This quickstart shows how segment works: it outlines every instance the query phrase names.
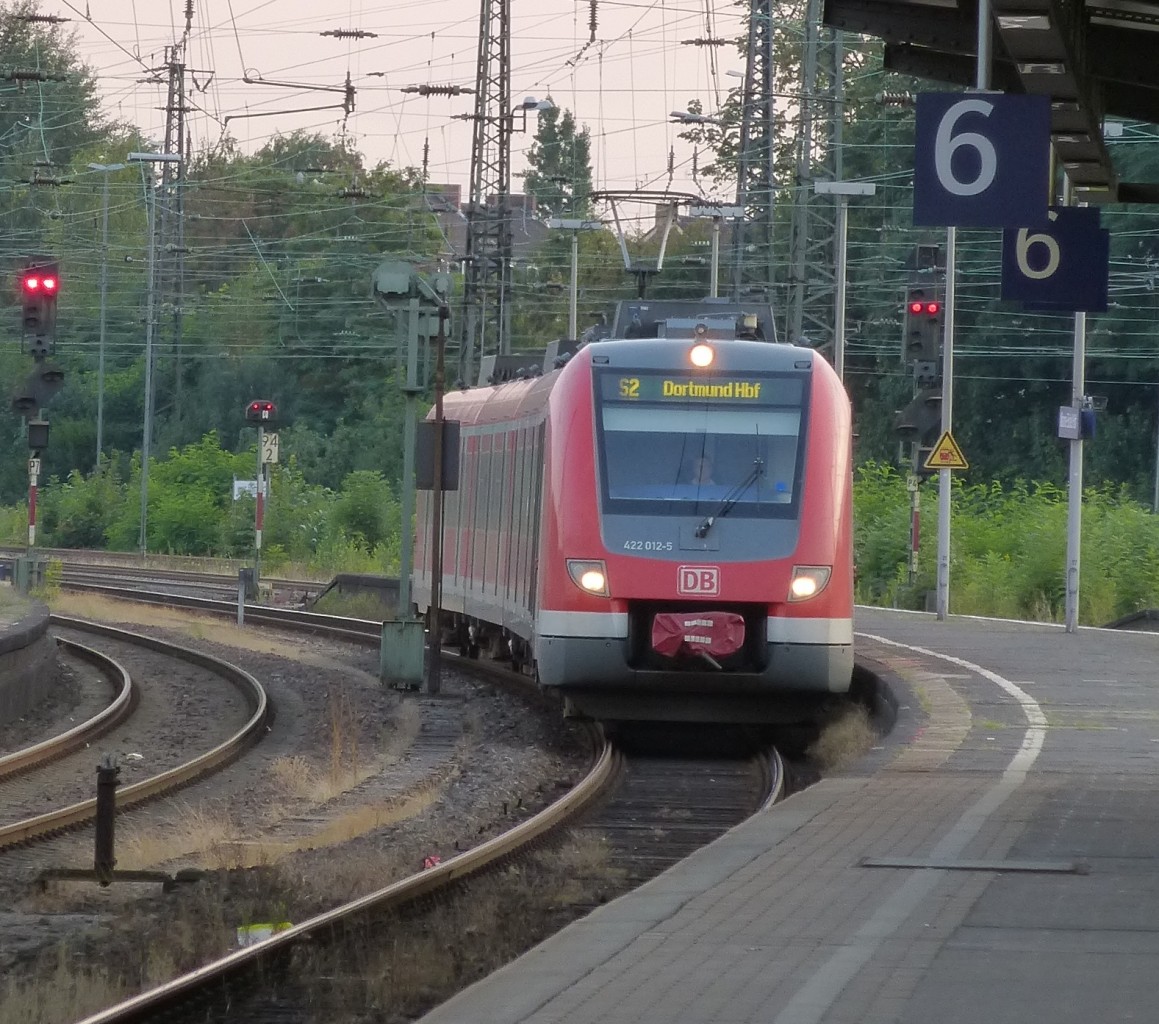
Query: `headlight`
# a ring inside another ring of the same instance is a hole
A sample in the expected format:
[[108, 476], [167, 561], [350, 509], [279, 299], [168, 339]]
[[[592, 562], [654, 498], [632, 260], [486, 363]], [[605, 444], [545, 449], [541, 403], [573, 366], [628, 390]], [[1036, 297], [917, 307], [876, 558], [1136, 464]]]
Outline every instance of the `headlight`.
[[606, 574], [606, 566], [604, 560], [590, 560], [568, 559], [567, 564], [568, 573], [575, 584], [583, 591], [596, 595], [605, 597], [609, 595]]
[[788, 601], [793, 602], [808, 600], [823, 591], [829, 581], [831, 574], [831, 566], [794, 566], [790, 583]]
[[693, 346], [689, 354], [690, 361], [694, 366], [702, 368], [710, 366], [714, 359], [714, 351], [708, 344], [700, 343]]

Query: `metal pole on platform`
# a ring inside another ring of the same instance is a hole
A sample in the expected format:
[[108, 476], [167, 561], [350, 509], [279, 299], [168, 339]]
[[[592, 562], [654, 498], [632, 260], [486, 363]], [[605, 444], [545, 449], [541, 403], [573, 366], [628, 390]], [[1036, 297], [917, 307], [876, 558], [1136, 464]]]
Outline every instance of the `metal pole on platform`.
[[435, 404], [432, 495], [431, 549], [432, 554], [431, 595], [428, 629], [427, 693], [438, 694], [441, 688], [441, 597], [443, 570], [443, 511], [444, 421], [443, 402], [445, 382], [445, 323], [449, 310], [443, 305], [439, 310], [435, 375], [434, 380]]
[[[942, 396], [942, 434], [952, 433], [953, 371], [953, 351], [955, 327], [956, 285], [956, 227], [947, 227], [947, 247], [945, 277], [945, 323], [943, 347]], [[949, 593], [952, 478], [952, 470], [942, 468], [939, 472], [938, 505], [937, 600], [937, 619], [944, 620], [949, 614]], [[990, 89], [991, 11], [990, 0], [979, 0], [977, 16], [976, 77], [975, 87], [979, 92]]]
[[403, 388], [405, 405], [403, 451], [403, 474], [401, 484], [401, 524], [400, 577], [398, 615], [400, 619], [411, 619], [413, 614], [412, 583], [414, 532], [413, 523], [416, 497], [415, 492], [415, 458], [414, 454], [417, 417], [417, 398], [421, 390], [418, 385], [418, 330], [420, 299], [412, 296], [408, 299], [406, 337], [407, 352], [406, 369], [406, 382]]
[[[1069, 446], [1068, 499], [1065, 623], [1066, 633], [1077, 632], [1079, 613], [1081, 548], [1081, 529], [1084, 449], [1080, 428], [1079, 437], [1071, 439]], [[1079, 411], [1080, 423], [1085, 402], [1085, 352], [1086, 312], [1076, 312], [1074, 316], [1072, 405]], [[1064, 179], [1064, 205], [1069, 205], [1073, 198], [1073, 190], [1069, 179]]]
[[[945, 329], [942, 355], [943, 361], [942, 416], [941, 425], [943, 434], [952, 432], [953, 392], [953, 349], [955, 318], [956, 278], [956, 227], [947, 227], [947, 249], [945, 275]], [[952, 470], [942, 468], [939, 472], [938, 504], [937, 601], [937, 618], [941, 621], [948, 616], [949, 592]]]

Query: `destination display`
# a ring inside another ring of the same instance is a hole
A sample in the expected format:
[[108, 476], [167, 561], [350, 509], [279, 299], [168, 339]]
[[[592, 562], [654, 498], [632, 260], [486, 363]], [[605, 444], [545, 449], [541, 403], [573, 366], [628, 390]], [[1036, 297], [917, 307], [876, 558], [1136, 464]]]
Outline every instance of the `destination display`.
[[686, 376], [659, 374], [622, 374], [608, 373], [602, 375], [600, 392], [604, 401], [677, 403], [702, 402], [725, 405], [800, 405], [802, 392], [802, 379], [787, 377], [763, 377], [691, 379]]

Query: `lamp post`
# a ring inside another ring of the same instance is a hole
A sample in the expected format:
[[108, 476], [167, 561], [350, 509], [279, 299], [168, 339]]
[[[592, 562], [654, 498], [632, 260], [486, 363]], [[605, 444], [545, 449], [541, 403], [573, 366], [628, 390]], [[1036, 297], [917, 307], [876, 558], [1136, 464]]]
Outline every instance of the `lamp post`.
[[838, 201], [834, 344], [834, 367], [840, 380], [844, 380], [845, 329], [847, 243], [848, 200], [850, 196], [874, 196], [877, 184], [868, 182], [834, 181], [819, 181], [814, 183], [814, 192], [819, 195], [835, 195]]
[[96, 438], [96, 459], [95, 468], [99, 470], [103, 444], [103, 401], [105, 362], [107, 293], [108, 277], [108, 225], [109, 203], [109, 173], [126, 169], [127, 163], [104, 164], [98, 163], [89, 163], [87, 168], [103, 173], [102, 224], [102, 250], [98, 364], [98, 392]]
[[144, 413], [142, 449], [139, 547], [142, 558], [147, 554], [147, 520], [148, 480], [154, 398], [153, 391], [153, 350], [155, 271], [155, 187], [151, 171], [147, 170], [145, 165], [156, 163], [176, 163], [181, 161], [180, 154], [143, 152], [128, 153], [127, 162], [142, 164], [142, 175], [146, 191], [148, 244], [147, 255], [148, 270], [147, 282], [145, 356]]
[[589, 230], [604, 230], [604, 224], [600, 221], [593, 221], [569, 218], [552, 218], [547, 221], [549, 229], [563, 229], [572, 231], [571, 247], [570, 296], [568, 338], [573, 341], [577, 340], [578, 330], [578, 240], [580, 231]]

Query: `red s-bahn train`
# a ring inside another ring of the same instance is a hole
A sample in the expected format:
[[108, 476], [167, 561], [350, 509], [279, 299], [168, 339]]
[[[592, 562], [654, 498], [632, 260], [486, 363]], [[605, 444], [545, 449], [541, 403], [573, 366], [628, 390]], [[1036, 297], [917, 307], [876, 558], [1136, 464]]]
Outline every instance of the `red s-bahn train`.
[[[686, 302], [622, 302], [609, 337], [581, 344], [559, 369], [447, 395], [444, 416], [459, 423], [459, 488], [445, 493], [442, 593], [443, 626], [457, 628], [465, 646], [483, 644], [536, 673], [542, 686], [559, 691], [568, 712], [603, 719], [767, 724], [796, 716], [803, 696], [848, 692], [852, 671], [851, 406], [836, 373], [815, 350], [774, 342], [771, 309], [713, 300]], [[419, 611], [429, 612], [431, 588], [430, 495], [419, 500], [414, 592]]]

